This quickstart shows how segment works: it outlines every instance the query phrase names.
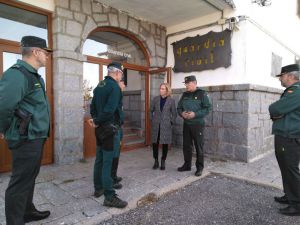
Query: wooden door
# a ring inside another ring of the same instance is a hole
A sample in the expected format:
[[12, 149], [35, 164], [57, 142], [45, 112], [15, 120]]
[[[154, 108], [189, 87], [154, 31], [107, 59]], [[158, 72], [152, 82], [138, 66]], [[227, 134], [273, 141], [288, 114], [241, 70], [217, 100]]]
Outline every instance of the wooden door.
[[[19, 43], [0, 39], [0, 77], [3, 72], [16, 62], [16, 60], [21, 58], [20, 51]], [[11, 170], [11, 154], [8, 148], [5, 140], [0, 139], [0, 172], [5, 172]], [[51, 119], [50, 134], [50, 138], [48, 138], [44, 148], [44, 152], [42, 160], [42, 164], [49, 164], [53, 162], [53, 123], [54, 125], [53, 119], [53, 115]], [[51, 113], [52, 116], [53, 108], [52, 99], [53, 101], [52, 92], [52, 81], [51, 77], [52, 69], [52, 60], [50, 56], [46, 66], [45, 75], [46, 89], [48, 98], [50, 103]]]

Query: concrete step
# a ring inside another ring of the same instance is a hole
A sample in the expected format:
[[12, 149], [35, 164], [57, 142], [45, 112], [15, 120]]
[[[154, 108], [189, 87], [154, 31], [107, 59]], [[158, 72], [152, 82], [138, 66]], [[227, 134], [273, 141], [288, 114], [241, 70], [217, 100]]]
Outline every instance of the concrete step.
[[127, 132], [129, 133], [124, 133], [123, 135], [124, 139], [126, 137], [136, 136], [138, 134], [135, 132]]
[[136, 134], [135, 135], [131, 135], [126, 137], [123, 137], [123, 139], [125, 143], [131, 141], [139, 140], [140, 139], [144, 139], [140, 137]]
[[140, 139], [132, 140], [128, 140], [124, 139], [123, 142], [124, 140], [124, 145], [127, 146], [137, 144], [143, 144], [145, 142], [144, 138], [138, 138]]

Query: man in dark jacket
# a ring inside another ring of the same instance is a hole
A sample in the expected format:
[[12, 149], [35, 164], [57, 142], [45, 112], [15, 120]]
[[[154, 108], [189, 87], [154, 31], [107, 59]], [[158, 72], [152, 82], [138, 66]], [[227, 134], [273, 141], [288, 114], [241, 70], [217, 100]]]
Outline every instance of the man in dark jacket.
[[274, 200], [279, 203], [288, 205], [287, 207], [279, 210], [281, 214], [294, 216], [295, 215], [300, 215], [300, 175], [299, 171], [300, 153], [300, 84], [299, 80], [300, 76], [300, 68], [298, 64], [292, 64], [281, 68], [281, 72], [278, 76], [282, 86], [286, 88], [278, 101], [275, 102], [269, 106], [270, 116], [273, 122], [272, 132], [275, 136], [275, 154], [281, 171], [284, 195], [281, 197], [275, 197]]
[[205, 123], [204, 118], [211, 110], [211, 103], [209, 98], [207, 94], [203, 89], [197, 88], [197, 81], [195, 76], [191, 75], [186, 77], [184, 82], [186, 87], [187, 91], [183, 93], [178, 103], [177, 110], [178, 114], [184, 119], [183, 132], [183, 146], [184, 162], [183, 166], [179, 167], [178, 171], [191, 171], [192, 154], [193, 144], [194, 143], [196, 151], [196, 169], [195, 176], [201, 176], [204, 166], [204, 154], [203, 149], [204, 139], [203, 135]]
[[94, 179], [95, 197], [99, 197], [104, 193], [104, 206], [122, 208], [127, 207], [127, 202], [118, 198], [113, 187], [113, 180], [111, 176], [111, 171], [113, 159], [116, 155], [116, 150], [119, 150], [121, 131], [120, 133], [120, 128], [122, 120], [120, 112], [120, 107], [122, 104], [122, 95], [119, 83], [123, 76], [122, 65], [116, 61], [108, 65], [108, 74], [103, 81], [100, 81], [98, 85], [94, 90], [94, 94], [91, 105], [91, 110], [92, 121], [94, 125], [97, 143], [96, 156], [94, 167]]
[[38, 211], [33, 204], [33, 196], [35, 184], [35, 180], [39, 172], [43, 151], [43, 147], [46, 139], [49, 135], [50, 123], [50, 113], [48, 101], [45, 92], [45, 85], [43, 79], [37, 72], [40, 67], [44, 67], [49, 54], [52, 50], [46, 47], [46, 40], [32, 36], [24, 36], [21, 41], [21, 46], [22, 60], [18, 60], [17, 63], [5, 71], [0, 81], [0, 137], [5, 138], [12, 153], [12, 175], [7, 189], [5, 195], [5, 206], [6, 220], [8, 225], [22, 225], [28, 222], [44, 219], [50, 215], [50, 211]]

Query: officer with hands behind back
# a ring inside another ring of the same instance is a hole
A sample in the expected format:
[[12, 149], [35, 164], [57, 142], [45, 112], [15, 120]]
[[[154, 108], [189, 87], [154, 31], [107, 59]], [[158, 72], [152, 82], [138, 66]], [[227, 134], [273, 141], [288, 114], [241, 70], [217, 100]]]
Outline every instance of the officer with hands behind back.
[[100, 81], [98, 85], [94, 90], [90, 110], [92, 118], [90, 122], [95, 128], [95, 134], [97, 143], [96, 156], [94, 167], [94, 185], [95, 191], [94, 196], [99, 197], [104, 193], [104, 206], [120, 208], [123, 208], [127, 206], [127, 202], [118, 198], [113, 187], [113, 180], [111, 174], [113, 159], [116, 155], [116, 150], [119, 150], [121, 132], [120, 128], [122, 121], [120, 109], [122, 102], [122, 93], [118, 83], [122, 80], [123, 72], [123, 68], [121, 64], [117, 62], [113, 62], [108, 65], [108, 74], [103, 81]]

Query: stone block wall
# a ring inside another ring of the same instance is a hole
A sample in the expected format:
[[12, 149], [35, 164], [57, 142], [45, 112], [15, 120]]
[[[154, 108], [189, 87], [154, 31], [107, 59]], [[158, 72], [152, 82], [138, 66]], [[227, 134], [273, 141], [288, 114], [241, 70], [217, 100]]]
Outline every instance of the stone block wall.
[[[166, 28], [159, 25], [142, 21], [128, 14], [109, 7], [105, 7], [94, 0], [55, 0], [55, 10], [53, 14], [52, 30], [53, 36], [53, 80], [54, 102], [55, 135], [54, 144], [54, 162], [60, 164], [71, 163], [77, 161], [83, 157], [83, 117], [84, 113], [83, 108], [83, 89], [82, 85], [83, 75], [83, 64], [86, 60], [86, 56], [82, 56], [82, 47], [89, 34], [98, 27], [112, 27], [121, 29], [133, 35], [142, 42], [149, 56], [151, 67], [160, 67], [164, 66], [166, 58], [165, 44]], [[144, 93], [142, 90], [141, 115], [141, 119], [144, 119]]]
[[141, 128], [141, 122], [142, 124], [141, 117], [141, 91], [124, 91], [123, 96], [123, 107], [125, 114], [125, 118], [129, 123], [129, 125], [137, 128]]
[[[235, 160], [248, 162], [263, 154], [273, 150], [273, 136], [271, 130], [272, 123], [269, 117], [268, 106], [279, 98], [282, 91], [278, 89], [248, 84], [234, 85], [204, 87], [208, 92], [212, 102], [213, 108], [211, 113], [206, 117], [205, 140], [204, 150], [205, 154], [213, 158]], [[183, 121], [179, 116], [173, 129], [173, 145], [182, 147], [182, 129]], [[172, 92], [177, 104], [181, 95], [186, 89], [177, 89]]]

